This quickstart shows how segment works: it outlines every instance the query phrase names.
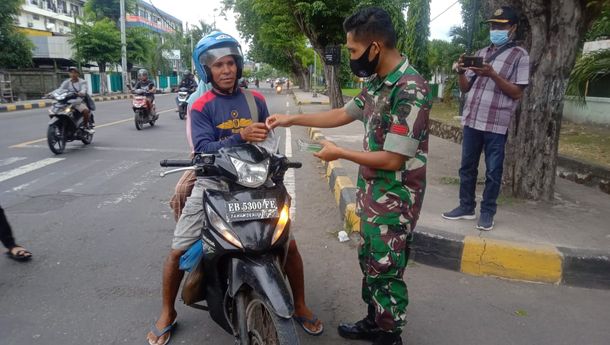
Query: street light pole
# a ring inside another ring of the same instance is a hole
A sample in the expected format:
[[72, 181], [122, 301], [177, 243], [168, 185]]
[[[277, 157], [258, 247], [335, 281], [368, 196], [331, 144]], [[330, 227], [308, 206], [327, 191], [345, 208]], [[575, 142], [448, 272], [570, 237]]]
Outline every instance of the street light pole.
[[122, 73], [123, 89], [123, 93], [127, 93], [127, 86], [128, 82], [127, 77], [127, 63], [126, 40], [125, 17], [126, 16], [125, 11], [125, 0], [120, 0], [120, 20], [121, 42], [121, 63]]

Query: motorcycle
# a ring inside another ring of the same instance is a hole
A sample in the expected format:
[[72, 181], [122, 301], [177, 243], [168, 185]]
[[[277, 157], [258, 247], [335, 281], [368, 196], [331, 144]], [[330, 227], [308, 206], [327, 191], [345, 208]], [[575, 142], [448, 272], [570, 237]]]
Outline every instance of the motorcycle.
[[187, 100], [190, 95], [190, 94], [194, 92], [194, 90], [189, 90], [189, 89], [185, 87], [180, 87], [178, 93], [178, 114], [180, 119], [183, 120], [186, 118], [187, 111], [187, 107], [188, 105]]
[[283, 89], [281, 85], [277, 85], [276, 90], [276, 94], [280, 94], [282, 93], [282, 89]]
[[[82, 114], [74, 109], [74, 105], [80, 103], [77, 93], [69, 91], [62, 90], [60, 91], [55, 91], [48, 96], [55, 100], [52, 106], [49, 110], [49, 114], [50, 120], [48, 124], [47, 135], [47, 142], [50, 149], [54, 154], [60, 154], [64, 152], [66, 146], [66, 142], [70, 142], [76, 140], [80, 140], [86, 145], [92, 144], [93, 138], [93, 133], [85, 130]], [[93, 112], [90, 112], [90, 119], [93, 115]]]
[[216, 154], [201, 154], [190, 160], [165, 160], [160, 163], [162, 167], [182, 167], [164, 172], [160, 176], [188, 170], [195, 170], [199, 178], [214, 178], [224, 182], [226, 187], [219, 190], [205, 189], [203, 197], [205, 220], [202, 224], [202, 242], [205, 254], [201, 260], [203, 275], [200, 301], [206, 301], [205, 305], [193, 303], [188, 306], [208, 311], [212, 319], [227, 332], [235, 337], [236, 343], [244, 345], [259, 344], [294, 345], [299, 343], [293, 319], [294, 305], [283, 268], [287, 254], [290, 234], [290, 223], [289, 214], [291, 199], [283, 183], [284, 175], [289, 168], [301, 168], [301, 163], [289, 161], [286, 157], [251, 144], [243, 145], [222, 149]]
[[156, 112], [154, 102], [149, 99], [150, 92], [145, 89], [135, 89], [133, 93], [132, 107], [134, 112], [134, 119], [135, 125], [137, 130], [141, 130], [144, 124], [148, 123], [153, 127], [159, 116]]

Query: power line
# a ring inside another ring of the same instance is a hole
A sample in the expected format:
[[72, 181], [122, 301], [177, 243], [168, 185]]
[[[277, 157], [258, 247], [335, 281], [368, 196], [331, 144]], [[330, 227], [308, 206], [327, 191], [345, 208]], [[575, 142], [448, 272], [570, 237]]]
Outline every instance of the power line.
[[459, 2], [459, 1], [460, 0], [456, 1], [443, 11], [432, 19], [429, 21], [431, 22], [438, 18], [445, 13]]

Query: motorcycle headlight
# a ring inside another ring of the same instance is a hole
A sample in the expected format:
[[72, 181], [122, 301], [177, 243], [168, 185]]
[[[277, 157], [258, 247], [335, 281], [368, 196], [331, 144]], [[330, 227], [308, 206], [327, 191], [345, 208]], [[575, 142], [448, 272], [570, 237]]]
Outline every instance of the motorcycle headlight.
[[238, 159], [231, 157], [231, 161], [236, 170], [238, 177], [237, 183], [243, 186], [251, 188], [255, 188], [259, 187], [265, 183], [267, 179], [268, 175], [269, 160], [268, 159], [263, 162], [258, 164], [254, 164], [248, 163]]
[[206, 208], [209, 220], [214, 230], [220, 234], [223, 238], [238, 248], [243, 248], [242, 244], [235, 233], [231, 230], [229, 226], [210, 206], [206, 204]]
[[64, 113], [66, 113], [66, 114], [71, 112], [72, 108], [72, 106], [68, 106], [64, 109]]
[[56, 100], [62, 101], [60, 100], [65, 100], [66, 96], [66, 94], [64, 93], [62, 94], [58, 94], [55, 96]]
[[273, 235], [272, 241], [272, 245], [276, 243], [277, 241], [282, 235], [288, 222], [289, 218], [289, 209], [287, 205], [284, 205], [280, 214], [280, 216]]

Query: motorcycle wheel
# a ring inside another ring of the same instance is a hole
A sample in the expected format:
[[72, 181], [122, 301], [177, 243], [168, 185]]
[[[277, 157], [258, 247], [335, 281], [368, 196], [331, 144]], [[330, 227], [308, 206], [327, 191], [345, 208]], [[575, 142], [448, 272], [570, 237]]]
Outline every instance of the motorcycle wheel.
[[138, 112], [137, 111], [134, 115], [134, 120], [136, 129], [138, 130], [142, 130], [143, 127], [141, 121], [140, 123], [139, 117], [140, 117]]
[[151, 126], [155, 126], [155, 121], [157, 120], [151, 120], [153, 121], [149, 121], [149, 123]]
[[87, 133], [83, 136], [82, 140], [83, 144], [88, 145], [92, 143], [93, 139], [93, 134]]
[[179, 113], [179, 117], [182, 121], [183, 120], [186, 118], [186, 113], [181, 110], [179, 110], [178, 115]]
[[66, 144], [64, 129], [63, 126], [59, 126], [56, 124], [52, 124], [54, 125], [49, 125], [47, 132], [47, 139], [48, 145], [51, 151], [55, 154], [60, 154], [64, 152]]
[[299, 341], [294, 323], [292, 319], [284, 319], [277, 316], [274, 312], [270, 310], [260, 297], [256, 293], [252, 293], [245, 309], [247, 336], [248, 342], [241, 344], [256, 345], [298, 345]]

